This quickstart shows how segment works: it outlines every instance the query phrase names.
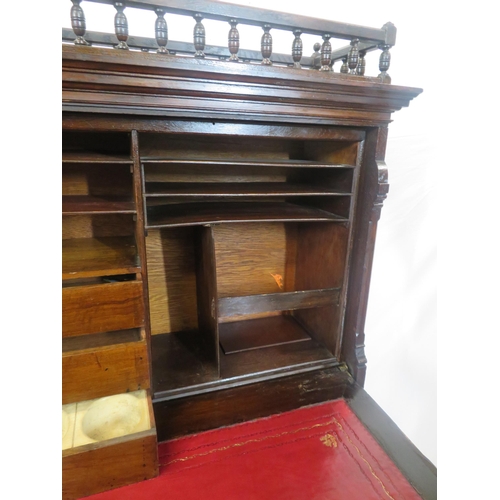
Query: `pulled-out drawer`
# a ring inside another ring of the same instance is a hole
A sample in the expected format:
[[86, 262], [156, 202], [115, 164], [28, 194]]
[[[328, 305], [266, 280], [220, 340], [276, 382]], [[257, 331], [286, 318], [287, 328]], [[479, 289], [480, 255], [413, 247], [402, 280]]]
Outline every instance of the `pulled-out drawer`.
[[67, 500], [79, 498], [158, 476], [158, 460], [156, 430], [150, 394], [146, 391], [137, 391], [132, 393], [119, 394], [93, 400], [82, 401], [63, 406], [62, 410], [63, 424], [62, 461], [63, 499]]

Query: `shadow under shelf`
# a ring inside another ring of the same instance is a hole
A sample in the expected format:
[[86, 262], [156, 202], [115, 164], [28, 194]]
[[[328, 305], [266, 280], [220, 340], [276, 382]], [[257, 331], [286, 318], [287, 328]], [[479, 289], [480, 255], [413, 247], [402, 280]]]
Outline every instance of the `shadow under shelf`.
[[[221, 324], [220, 367], [220, 378], [218, 374], [218, 368], [209, 357], [203, 346], [203, 336], [197, 331], [169, 333], [152, 336], [153, 382], [154, 400], [174, 399], [189, 394], [203, 393], [218, 389], [233, 387], [263, 380], [338, 364], [337, 360], [330, 351], [314, 340], [291, 315], [279, 315], [262, 318]], [[237, 335], [236, 345], [231, 346], [231, 337]]]
[[158, 228], [240, 222], [276, 222], [313, 221], [325, 221], [348, 222], [349, 218], [343, 217], [318, 208], [293, 204], [285, 202], [205, 202], [201, 203], [179, 203], [148, 207], [147, 224], [147, 229]]

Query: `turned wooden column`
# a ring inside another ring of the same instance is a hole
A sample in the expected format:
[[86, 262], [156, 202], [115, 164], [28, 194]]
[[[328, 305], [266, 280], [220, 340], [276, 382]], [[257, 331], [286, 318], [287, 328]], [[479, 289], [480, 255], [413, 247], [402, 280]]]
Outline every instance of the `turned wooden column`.
[[193, 31], [193, 38], [194, 46], [196, 51], [194, 55], [195, 58], [204, 58], [205, 56], [204, 52], [206, 36], [204, 26], [201, 21], [202, 21], [203, 17], [201, 14], [198, 13], [193, 16], [196, 21]]
[[73, 5], [72, 5], [70, 14], [71, 18], [71, 23], [74, 34], [75, 32], [76, 38], [74, 41], [75, 45], [90, 45], [84, 38], [86, 30], [86, 22], [84, 12], [80, 4], [82, 0], [72, 0]]
[[124, 15], [125, 3], [121, 2], [114, 2], [115, 9], [117, 10], [114, 21], [115, 33], [119, 43], [115, 47], [115, 48], [124, 50], [128, 50], [129, 48], [127, 44], [128, 36], [128, 23], [125, 13]]
[[323, 43], [321, 49], [321, 65], [320, 71], [327, 71], [325, 72], [332, 71], [330, 66], [332, 49], [331, 44], [329, 40], [332, 35], [326, 34], [323, 37]]
[[228, 60], [230, 61], [237, 62], [239, 61], [238, 55], [239, 47], [239, 32], [237, 28], [238, 21], [232, 18], [229, 22], [231, 28], [228, 34], [228, 48], [231, 55]]
[[303, 51], [303, 45], [302, 41], [300, 37], [303, 31], [299, 30], [294, 30], [295, 37], [292, 46], [292, 58], [294, 62], [294, 68], [299, 69], [302, 67], [300, 63], [302, 57]]
[[351, 48], [348, 55], [348, 66], [350, 70], [350, 74], [356, 75], [356, 69], [358, 64], [359, 56], [359, 52], [358, 47], [359, 39], [353, 39], [351, 42]]
[[155, 34], [156, 40], [158, 47], [157, 53], [168, 54], [169, 52], [166, 48], [168, 41], [168, 28], [167, 23], [164, 17], [165, 10], [161, 8], [156, 8], [155, 10], [157, 17], [155, 24]]
[[266, 65], [272, 65], [272, 61], [270, 59], [272, 52], [272, 36], [270, 33], [271, 25], [265, 25], [263, 27], [264, 33], [261, 39], [261, 51], [263, 59], [261, 64]]

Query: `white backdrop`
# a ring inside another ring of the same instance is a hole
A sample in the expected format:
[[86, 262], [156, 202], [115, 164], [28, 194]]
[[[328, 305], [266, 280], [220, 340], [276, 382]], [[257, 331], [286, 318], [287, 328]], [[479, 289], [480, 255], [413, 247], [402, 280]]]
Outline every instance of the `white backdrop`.
[[[436, 74], [427, 70], [432, 46], [422, 45], [422, 32], [432, 28], [425, 3], [419, 9], [411, 8], [407, 2], [379, 0], [337, 3], [321, 0], [312, 3], [277, 0], [236, 1], [232, 2], [379, 28], [389, 21], [393, 22], [398, 30], [396, 45], [391, 51], [392, 59], [390, 73], [393, 84], [424, 88], [424, 92], [406, 108], [393, 115], [394, 123], [390, 124], [386, 158], [389, 171], [390, 189], [379, 224], [366, 326], [366, 350], [368, 366], [365, 388], [401, 429], [433, 463], [437, 465], [436, 304], [436, 173], [438, 169], [436, 144], [437, 126], [432, 117], [439, 98], [436, 92]], [[114, 7], [83, 2], [88, 30], [113, 32]], [[155, 13], [127, 9], [130, 34], [153, 37]], [[191, 41], [193, 22], [190, 18], [166, 15], [170, 39]], [[226, 45], [229, 26], [214, 21], [204, 21], [209, 45]], [[260, 50], [261, 28], [239, 26], [242, 48]], [[289, 53], [294, 35], [273, 32], [273, 51]], [[366, 75], [373, 76], [378, 73], [378, 51], [368, 54]], [[63, 26], [69, 27], [70, 1], [63, 3], [60, 12]], [[304, 55], [310, 55], [314, 43], [320, 39], [303, 35]], [[338, 41], [334, 46], [346, 45], [346, 41]]]

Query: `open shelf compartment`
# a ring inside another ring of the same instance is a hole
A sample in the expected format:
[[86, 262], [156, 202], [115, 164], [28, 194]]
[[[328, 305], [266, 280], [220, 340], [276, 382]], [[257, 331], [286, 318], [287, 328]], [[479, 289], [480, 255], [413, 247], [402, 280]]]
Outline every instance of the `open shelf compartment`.
[[[223, 384], [230, 379], [246, 379], [315, 366], [319, 363], [336, 363], [339, 355], [337, 348], [340, 328], [341, 304], [349, 230], [345, 225], [336, 223], [253, 223], [225, 224], [202, 227], [161, 229], [149, 232], [148, 262], [164, 262], [163, 275], [150, 274], [149, 281], [153, 293], [163, 280], [169, 281], [171, 294], [167, 302], [159, 303], [150, 300], [152, 326], [153, 386], [155, 399], [165, 397], [186, 389], [199, 390]], [[172, 308], [172, 304], [184, 303], [183, 310]]]

